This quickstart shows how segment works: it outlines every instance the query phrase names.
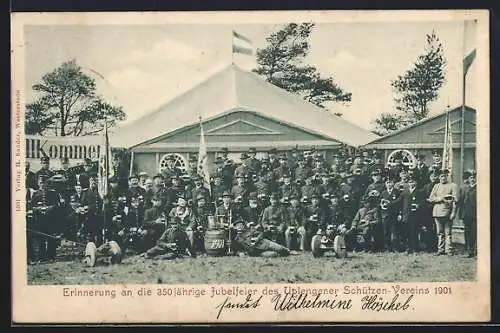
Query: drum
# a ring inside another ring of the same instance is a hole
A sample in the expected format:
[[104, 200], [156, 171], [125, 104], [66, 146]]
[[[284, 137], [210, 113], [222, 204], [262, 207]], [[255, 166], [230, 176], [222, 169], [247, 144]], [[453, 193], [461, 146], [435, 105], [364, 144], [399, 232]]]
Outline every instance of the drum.
[[227, 250], [227, 246], [228, 232], [224, 230], [206, 230], [204, 240], [204, 245], [206, 253], [211, 256], [222, 256], [226, 254]]

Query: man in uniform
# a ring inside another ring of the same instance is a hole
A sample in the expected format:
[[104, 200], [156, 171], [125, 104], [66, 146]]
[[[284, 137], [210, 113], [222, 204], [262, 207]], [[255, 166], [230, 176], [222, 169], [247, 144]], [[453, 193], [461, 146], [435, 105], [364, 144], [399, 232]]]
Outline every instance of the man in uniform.
[[162, 197], [155, 193], [152, 198], [152, 207], [147, 209], [145, 212], [144, 222], [142, 227], [143, 231], [142, 236], [142, 245], [143, 249], [149, 249], [153, 247], [156, 242], [165, 230], [166, 222], [166, 218], [165, 213], [162, 206]]
[[433, 204], [433, 216], [437, 227], [438, 247], [436, 255], [442, 255], [446, 253], [448, 255], [453, 255], [452, 242], [452, 222], [455, 218], [457, 193], [456, 185], [448, 181], [449, 174], [448, 170], [442, 170], [439, 176], [439, 182], [433, 188], [428, 198], [429, 202]]
[[168, 186], [172, 185], [171, 179], [175, 176], [180, 176], [180, 170], [174, 166], [175, 158], [175, 157], [172, 153], [171, 155], [169, 155], [167, 159], [167, 163], [166, 167], [162, 170], [162, 174], [165, 182], [165, 185]]
[[275, 238], [279, 244], [284, 244], [284, 239], [285, 225], [286, 215], [285, 211], [279, 204], [279, 196], [277, 193], [273, 193], [270, 198], [270, 205], [264, 209], [261, 220], [261, 224], [264, 229], [264, 236], [269, 239]]
[[319, 187], [315, 186], [313, 183], [315, 179], [314, 175], [312, 175], [304, 179], [305, 183], [301, 188], [300, 192], [302, 197], [307, 197], [308, 199], [313, 198], [311, 197], [315, 195], [317, 196], [321, 195]]
[[241, 203], [246, 204], [249, 192], [245, 183], [245, 179], [243, 174], [237, 174], [236, 177], [237, 184], [233, 186], [231, 190], [231, 194], [233, 198], [241, 197], [243, 202]]
[[178, 198], [176, 207], [172, 208], [169, 213], [169, 217], [171, 221], [176, 219], [180, 223], [179, 227], [187, 234], [189, 240], [190, 248], [193, 248], [194, 244], [195, 236], [195, 231], [197, 226], [197, 222], [196, 217], [193, 210], [189, 207], [188, 207], [186, 198], [183, 196], [179, 196]]
[[235, 246], [241, 251], [245, 252], [251, 256], [257, 256], [261, 255], [264, 256], [270, 254], [273, 256], [287, 256], [291, 253], [286, 247], [279, 244], [266, 238], [265, 233], [259, 226], [245, 226], [244, 223], [238, 223], [236, 226], [234, 242]]
[[256, 149], [255, 147], [251, 147], [249, 148], [248, 157], [248, 166], [252, 174], [253, 173], [258, 173], [260, 170], [260, 166], [261, 162], [256, 158], [257, 152], [256, 154]]
[[211, 214], [212, 210], [209, 206], [205, 195], [199, 192], [196, 197], [196, 206], [194, 210], [194, 214], [196, 219], [196, 229], [194, 229], [194, 244], [193, 249], [198, 252], [204, 252], [204, 234], [208, 227], [208, 218]]
[[264, 208], [259, 205], [258, 197], [256, 192], [253, 192], [249, 194], [249, 205], [243, 208], [245, 219], [249, 223], [253, 222], [255, 225], [260, 224], [263, 209]]
[[294, 171], [295, 178], [305, 179], [308, 178], [313, 175], [311, 168], [306, 165], [306, 162], [304, 158], [300, 155], [299, 155], [297, 159], [297, 166]]
[[247, 154], [248, 153], [243, 152], [240, 157], [241, 161], [241, 165], [238, 166], [234, 171], [233, 177], [236, 178], [242, 175], [244, 179], [248, 174], [252, 173], [252, 171], [248, 163], [249, 163], [249, 158]]
[[108, 240], [113, 240], [121, 243], [122, 241], [118, 234], [127, 224], [127, 216], [130, 209], [126, 193], [119, 185], [119, 180], [117, 176], [114, 176], [109, 178], [109, 191], [103, 200], [103, 212], [106, 218], [104, 228], [104, 238]]
[[306, 218], [305, 213], [304, 207], [301, 206], [299, 199], [300, 197], [293, 193], [289, 198], [291, 204], [287, 208], [286, 215], [287, 217], [285, 235], [285, 241], [286, 247], [290, 250], [295, 250], [300, 247], [300, 240], [301, 236], [298, 232], [299, 228], [303, 225]]
[[59, 221], [58, 219], [59, 199], [56, 192], [50, 189], [46, 188], [47, 174], [43, 172], [40, 172], [38, 178], [38, 189], [34, 194], [31, 201], [31, 205], [34, 217], [34, 225], [32, 226], [32, 230], [40, 232], [47, 235], [33, 234], [33, 245], [35, 253], [38, 252], [39, 258], [35, 259], [46, 260], [54, 260], [56, 256], [57, 241], [54, 237], [60, 230]]
[[393, 175], [388, 175], [387, 179], [385, 182], [385, 188], [381, 192], [381, 214], [383, 229], [385, 250], [391, 252], [395, 250], [395, 244], [393, 244], [393, 239], [396, 239], [397, 233], [395, 229], [397, 221], [397, 217], [400, 211], [400, 193], [402, 192], [395, 188], [395, 179]]
[[[434, 219], [432, 215], [433, 208], [433, 204], [427, 201], [422, 208], [422, 228], [424, 229], [423, 236], [423, 242], [425, 246], [425, 250], [428, 252], [437, 252], [437, 232], [436, 225]], [[435, 184], [439, 183], [439, 173], [433, 171], [429, 173], [428, 182], [423, 186], [423, 190], [428, 198]]]
[[[346, 236], [348, 236], [346, 240], [348, 244], [348, 248], [355, 250], [360, 248], [371, 251], [375, 250], [375, 242], [373, 239], [376, 235], [377, 227], [381, 225], [378, 203], [380, 199], [376, 196], [369, 196], [367, 200], [363, 202], [362, 206], [358, 211], [353, 219], [348, 232]], [[364, 243], [359, 243], [357, 239], [357, 235], [361, 235]]]
[[409, 183], [408, 185], [409, 179], [410, 174], [409, 176], [408, 168], [404, 166], [400, 168], [399, 178], [400, 180], [395, 184], [396, 188], [401, 191], [409, 188]]
[[179, 176], [175, 175], [172, 175], [171, 180], [171, 185], [167, 188], [165, 192], [164, 211], [166, 212], [170, 212], [176, 202], [179, 195], [184, 192], [184, 189], [181, 187], [180, 182]]
[[32, 188], [30, 189], [36, 190], [37, 188], [37, 178], [35, 173], [30, 170], [30, 163], [31, 162], [27, 161], [25, 163], [25, 179], [26, 189]]
[[228, 191], [223, 192], [223, 203], [217, 207], [216, 213], [217, 219], [220, 224], [225, 225], [234, 224], [238, 222], [243, 222], [243, 216], [242, 212], [239, 207], [232, 202], [232, 194]]
[[218, 205], [218, 203], [222, 202], [222, 198], [223, 194], [227, 189], [225, 185], [222, 180], [222, 175], [219, 173], [215, 173], [213, 177], [212, 196], [212, 201], [215, 201]]
[[369, 165], [368, 170], [367, 168], [367, 173], [370, 174], [374, 171], [376, 170], [380, 170], [380, 171], [384, 170], [384, 164], [382, 161], [381, 153], [377, 151], [373, 151], [372, 158], [373, 156], [373, 163]]
[[100, 245], [103, 226], [101, 212], [102, 214], [102, 207], [103, 203], [100, 195], [98, 191], [97, 181], [97, 175], [92, 174], [89, 179], [89, 187], [85, 194], [87, 202], [88, 209], [86, 230], [90, 239], [95, 242], [98, 247]]
[[295, 184], [297, 183], [292, 183], [291, 179], [292, 177], [290, 173], [284, 173], [282, 177], [283, 177], [283, 183], [280, 187], [280, 188], [279, 192], [281, 197], [286, 197], [290, 198], [292, 195], [297, 197], [298, 198], [302, 197], [301, 196], [300, 188]]
[[135, 218], [135, 221], [131, 223], [138, 226], [142, 225], [143, 221], [145, 207], [144, 206], [144, 202], [146, 195], [146, 193], [143, 187], [139, 186], [139, 177], [135, 174], [129, 175], [129, 187], [126, 193], [127, 198], [127, 202], [131, 203], [132, 213], [135, 215], [129, 218]]
[[93, 168], [92, 161], [90, 158], [85, 158], [84, 161], [84, 171], [76, 176], [76, 183], [82, 184], [81, 185], [83, 189], [87, 189], [89, 186], [89, 179], [92, 173], [93, 173], [92, 168]]
[[473, 257], [477, 256], [477, 200], [476, 179], [476, 175], [475, 171], [469, 171], [468, 183], [466, 188], [462, 195], [459, 218], [461, 219], [464, 226], [465, 243], [468, 257]]
[[48, 179], [54, 175], [52, 171], [51, 169], [50, 171], [50, 159], [48, 156], [45, 156], [41, 157], [41, 167], [35, 174], [37, 181], [40, 179], [40, 176], [44, 176], [44, 179]]
[[200, 195], [204, 197], [205, 204], [206, 203], [210, 203], [211, 200], [210, 195], [210, 190], [204, 186], [203, 181], [201, 176], [197, 175], [195, 175], [194, 182], [195, 186], [194, 187], [191, 191], [191, 198], [193, 198], [193, 200], [197, 200]]
[[146, 259], [161, 256], [162, 259], [174, 259], [185, 255], [194, 256], [194, 252], [192, 250], [188, 236], [181, 225], [182, 223], [181, 218], [177, 217], [173, 217], [168, 226], [164, 232], [157, 241], [155, 246], [148, 250], [145, 254]]
[[278, 167], [279, 167], [280, 164], [278, 159], [277, 156], [277, 152], [276, 148], [271, 148], [268, 153], [269, 169], [272, 171]]
[[384, 190], [385, 186], [384, 182], [382, 180], [382, 173], [380, 169], [376, 169], [371, 172], [372, 182], [367, 188], [364, 194], [363, 199], [366, 199], [371, 191], [375, 190], [379, 193], [380, 193]]
[[416, 157], [417, 159], [417, 163], [416, 167], [414, 171], [418, 176], [418, 180], [421, 187], [424, 183], [428, 180], [430, 172], [429, 173], [429, 168], [425, 162], [425, 157], [422, 153], [418, 153]]
[[420, 229], [422, 218], [422, 209], [426, 199], [426, 193], [421, 189], [417, 189], [418, 175], [413, 175], [408, 181], [409, 187], [401, 192], [401, 210], [402, 220], [403, 242], [406, 246], [406, 250], [407, 254], [415, 253], [420, 251], [419, 240]]

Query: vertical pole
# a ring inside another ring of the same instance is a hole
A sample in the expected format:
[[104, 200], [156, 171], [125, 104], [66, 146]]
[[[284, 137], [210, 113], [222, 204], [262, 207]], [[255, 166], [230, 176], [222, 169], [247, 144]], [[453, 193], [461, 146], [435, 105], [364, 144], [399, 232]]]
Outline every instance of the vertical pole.
[[133, 172], [134, 158], [134, 153], [132, 150], [131, 155], [130, 165], [129, 172], [129, 176], [131, 176]]
[[[466, 94], [466, 73], [465, 69], [462, 58], [462, 66], [463, 70], [462, 77], [462, 94], [461, 117], [461, 125], [460, 148], [460, 172], [459, 177], [460, 187], [462, 184], [462, 178], [464, 171], [464, 158], [465, 154], [464, 143], [464, 126]], [[463, 48], [462, 57], [466, 56], [465, 55], [466, 21], [464, 21], [463, 32]]]

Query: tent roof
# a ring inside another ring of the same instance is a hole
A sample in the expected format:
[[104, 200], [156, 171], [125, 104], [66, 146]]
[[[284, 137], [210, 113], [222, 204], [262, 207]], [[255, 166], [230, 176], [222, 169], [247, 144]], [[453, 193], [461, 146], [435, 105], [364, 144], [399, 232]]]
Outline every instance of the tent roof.
[[[365, 146], [370, 146], [370, 145], [384, 142], [385, 139], [393, 137], [401, 134], [409, 130], [427, 123], [432, 120], [445, 115], [448, 113], [452, 113], [461, 111], [462, 106], [459, 106], [452, 109], [446, 110], [429, 117], [420, 120], [416, 122], [398, 130], [392, 132], [384, 136], [379, 137], [372, 141]], [[466, 111], [475, 113], [476, 111], [475, 109], [468, 106], [463, 107]]]
[[356, 147], [366, 144], [378, 138], [375, 134], [345, 120], [304, 100], [300, 97], [275, 86], [262, 79], [253, 73], [247, 72], [232, 64], [193, 88], [132, 123], [115, 130], [110, 139], [112, 146], [130, 148], [163, 135], [197, 123], [200, 116], [204, 119], [217, 117], [231, 110], [239, 110], [252, 111], [297, 127], [309, 132]]

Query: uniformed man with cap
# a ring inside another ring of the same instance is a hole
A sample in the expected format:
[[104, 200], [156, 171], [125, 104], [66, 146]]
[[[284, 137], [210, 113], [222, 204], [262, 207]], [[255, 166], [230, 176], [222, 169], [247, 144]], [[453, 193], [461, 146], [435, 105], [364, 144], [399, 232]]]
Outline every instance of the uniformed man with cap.
[[228, 191], [226, 186], [223, 182], [221, 173], [216, 172], [213, 176], [213, 182], [212, 189], [211, 194], [212, 192], [212, 198], [210, 202], [206, 202], [211, 205], [211, 202], [216, 202], [218, 206], [222, 201], [222, 198], [224, 191]]
[[232, 198], [232, 194], [228, 191], [223, 192], [223, 200], [222, 204], [218, 206], [216, 211], [216, 215], [219, 225], [228, 225], [239, 221], [243, 221], [242, 211], [240, 206], [234, 204]]
[[[367, 200], [363, 201], [362, 206], [357, 212], [350, 226], [348, 226], [348, 232], [346, 236], [346, 244], [350, 249], [355, 250], [359, 249], [373, 251], [376, 249], [374, 239], [377, 234], [377, 229], [379, 229], [381, 225], [380, 212], [378, 205], [379, 201], [379, 197], [374, 195], [370, 195]], [[358, 235], [362, 236], [362, 243], [358, 239]]]
[[404, 166], [400, 167], [399, 180], [395, 185], [399, 190], [407, 190], [409, 186], [408, 183], [410, 177], [410, 173], [409, 172], [408, 167]]
[[318, 227], [321, 229], [325, 230], [327, 222], [327, 212], [324, 207], [321, 203], [321, 195], [314, 195], [316, 194], [312, 195], [310, 199], [310, 203], [306, 208], [306, 214], [309, 218], [312, 214], [318, 217]]
[[372, 183], [368, 185], [364, 194], [363, 199], [366, 199], [371, 191], [375, 190], [379, 193], [380, 193], [384, 190], [385, 186], [385, 184], [382, 179], [382, 172], [380, 169], [376, 169], [371, 172], [371, 175]]
[[260, 204], [258, 198], [258, 196], [256, 192], [251, 192], [249, 195], [249, 201], [248, 206], [247, 206], [243, 208], [245, 220], [249, 223], [259, 224], [260, 223], [263, 210], [263, 208]]
[[172, 208], [168, 215], [170, 220], [171, 221], [175, 219], [179, 221], [181, 229], [186, 232], [190, 243], [190, 248], [194, 247], [195, 236], [195, 232], [197, 227], [197, 220], [193, 209], [188, 206], [186, 197], [179, 194], [176, 206]]
[[418, 176], [415, 174], [408, 179], [408, 189], [403, 190], [401, 194], [401, 213], [402, 219], [401, 223], [402, 239], [408, 254], [420, 252], [419, 236], [421, 228], [422, 216], [422, 209], [426, 199], [426, 194], [422, 189], [417, 187], [418, 181]]
[[252, 173], [256, 173], [260, 171], [261, 162], [257, 159], [256, 155], [257, 155], [256, 149], [255, 147], [251, 147], [249, 148], [248, 157], [248, 166]]
[[235, 173], [236, 180], [237, 184], [233, 186], [231, 190], [231, 194], [234, 199], [241, 197], [242, 204], [246, 204], [248, 195], [249, 193], [247, 186], [245, 182], [245, 179], [243, 174], [239, 174]]
[[286, 172], [282, 175], [283, 181], [283, 182], [281, 186], [280, 187], [279, 192], [281, 197], [290, 197], [293, 195], [300, 199], [301, 195], [300, 188], [299, 188], [296, 183], [292, 183], [292, 176], [290, 173]]
[[244, 179], [248, 174], [250, 174], [252, 171], [248, 163], [249, 163], [249, 157], [246, 152], [242, 152], [240, 157], [241, 163], [234, 171], [233, 178], [235, 179], [240, 176], [243, 176]]
[[138, 174], [139, 180], [139, 186], [145, 189], [146, 189], [145, 187], [146, 181], [149, 177], [148, 173], [144, 171], [142, 171]]
[[133, 215], [130, 216], [130, 223], [135, 226], [139, 226], [142, 225], [144, 214], [145, 206], [144, 208], [145, 202], [146, 193], [143, 187], [139, 187], [139, 177], [135, 174], [129, 175], [129, 187], [126, 192], [127, 200], [130, 204], [131, 212]]
[[164, 178], [165, 184], [167, 187], [173, 184], [171, 182], [172, 177], [176, 176], [180, 176], [181, 172], [174, 164], [175, 162], [175, 156], [171, 153], [167, 158], [167, 164], [161, 171], [162, 174]]
[[313, 173], [310, 167], [306, 165], [306, 161], [303, 156], [299, 155], [297, 158], [297, 165], [294, 171], [294, 174], [296, 178], [305, 179], [313, 175]]
[[466, 187], [461, 196], [459, 210], [459, 217], [464, 226], [464, 230], [465, 244], [468, 256], [473, 257], [477, 256], [477, 203], [476, 174], [475, 170], [467, 171], [468, 179]]
[[415, 171], [418, 177], [419, 184], [423, 184], [428, 180], [430, 172], [429, 170], [429, 166], [426, 164], [425, 159], [425, 155], [421, 153], [416, 154], [417, 161], [417, 165], [416, 163]]
[[269, 163], [269, 167], [271, 171], [272, 171], [278, 167], [279, 167], [280, 163], [277, 154], [277, 149], [275, 148], [271, 148], [268, 152]]
[[98, 247], [102, 241], [101, 237], [103, 228], [102, 213], [103, 202], [101, 197], [98, 191], [98, 178], [97, 174], [91, 174], [89, 181], [89, 188], [85, 191], [86, 203], [88, 208], [87, 219], [85, 229], [87, 233], [87, 237], [94, 242], [95, 242]]
[[284, 244], [284, 235], [285, 229], [286, 213], [282, 206], [280, 206], [279, 201], [279, 193], [272, 193], [270, 199], [270, 205], [264, 209], [261, 220], [261, 224], [264, 229], [264, 236], [269, 239], [276, 237], [277, 242], [280, 244]]
[[192, 250], [188, 236], [182, 225], [182, 218], [175, 216], [170, 219], [170, 221], [166, 229], [157, 241], [155, 246], [151, 248], [145, 253], [145, 257], [148, 258], [160, 257], [163, 259], [175, 259], [186, 255], [193, 256], [195, 255]]
[[192, 231], [194, 231], [194, 238], [193, 249], [198, 252], [204, 252], [204, 234], [208, 227], [208, 219], [210, 215], [212, 215], [213, 210], [211, 207], [210, 202], [207, 201], [207, 197], [202, 193], [198, 193], [196, 197], [196, 205], [194, 209], [194, 214], [196, 218], [196, 228]]
[[[425, 247], [426, 252], [437, 252], [437, 237], [436, 224], [432, 215], [433, 208], [433, 204], [427, 201], [423, 206], [422, 211], [422, 226], [425, 231], [422, 236], [424, 236], [422, 241]], [[439, 172], [429, 171], [429, 176], [427, 181], [423, 186], [423, 190], [426, 194], [427, 199], [428, 198], [435, 184], [439, 183]]]
[[48, 179], [48, 174], [41, 172], [38, 177], [38, 189], [34, 194], [31, 201], [31, 205], [33, 212], [33, 225], [29, 228], [48, 235], [33, 234], [33, 244], [34, 252], [38, 254], [35, 259], [42, 260], [55, 260], [56, 254], [57, 240], [53, 237], [60, 231], [59, 220], [59, 208], [60, 202], [56, 192], [46, 187], [46, 182]]
[[165, 212], [170, 212], [176, 202], [179, 195], [184, 192], [184, 188], [181, 186], [180, 182], [181, 182], [178, 175], [173, 174], [171, 177], [171, 185], [166, 188], [165, 195], [164, 208]]
[[37, 181], [37, 183], [40, 178], [40, 176], [44, 176], [44, 179], [48, 179], [54, 175], [53, 171], [50, 168], [50, 158], [47, 156], [42, 156], [40, 160], [41, 160], [41, 167], [35, 174], [35, 176]]
[[[370, 176], [372, 172], [376, 170], [380, 170], [383, 171], [385, 167], [384, 163], [382, 161], [382, 157], [380, 152], [378, 151], [373, 151], [372, 153], [373, 163], [370, 164], [367, 170], [367, 174], [370, 174]], [[383, 177], [386, 175], [382, 174]]]
[[128, 214], [130, 210], [130, 204], [127, 198], [127, 193], [119, 187], [119, 180], [117, 176], [109, 177], [109, 190], [107, 195], [103, 199], [103, 213], [105, 217], [104, 232], [104, 238], [108, 240], [113, 240], [118, 242], [122, 242], [121, 238], [118, 234], [124, 227], [128, 225]]
[[[398, 231], [396, 228], [398, 215], [401, 209], [400, 195], [401, 191], [395, 188], [395, 179], [393, 175], [389, 175], [386, 180], [384, 189], [381, 191], [380, 198], [381, 216], [382, 220], [384, 245], [386, 251], [395, 251], [399, 246], [399, 236]], [[392, 241], [395, 240], [396, 244]]]
[[302, 197], [306, 197], [309, 199], [311, 199], [313, 195], [317, 195], [317, 196], [321, 195], [319, 187], [314, 184], [315, 180], [315, 176], [311, 174], [311, 176], [304, 179], [305, 183], [301, 188], [300, 191]]
[[285, 241], [286, 247], [290, 250], [297, 250], [300, 246], [300, 240], [301, 236], [297, 230], [303, 225], [306, 218], [306, 213], [304, 208], [300, 202], [300, 197], [292, 193], [289, 198], [290, 204], [286, 209], [286, 220]]
[[438, 240], [437, 251], [436, 255], [441, 255], [445, 254], [449, 255], [453, 255], [452, 240], [452, 222], [455, 217], [456, 211], [457, 189], [454, 183], [449, 182], [449, 170], [442, 170], [439, 175], [439, 182], [433, 188], [429, 196], [428, 201], [433, 204], [433, 217], [436, 223]]
[[203, 180], [202, 177], [197, 174], [197, 175], [194, 176], [194, 188], [191, 189], [191, 198], [193, 198], [193, 200], [199, 200], [197, 199], [201, 194], [204, 198], [205, 203], [210, 203], [211, 201], [210, 194], [210, 190], [203, 184]]
[[144, 217], [144, 222], [142, 227], [143, 231], [142, 238], [142, 245], [143, 249], [148, 249], [154, 246], [156, 242], [165, 230], [165, 226], [167, 225], [167, 221], [165, 212], [163, 210], [163, 206], [162, 202], [163, 198], [158, 194], [154, 194], [151, 199], [152, 203], [152, 207], [146, 210]]

